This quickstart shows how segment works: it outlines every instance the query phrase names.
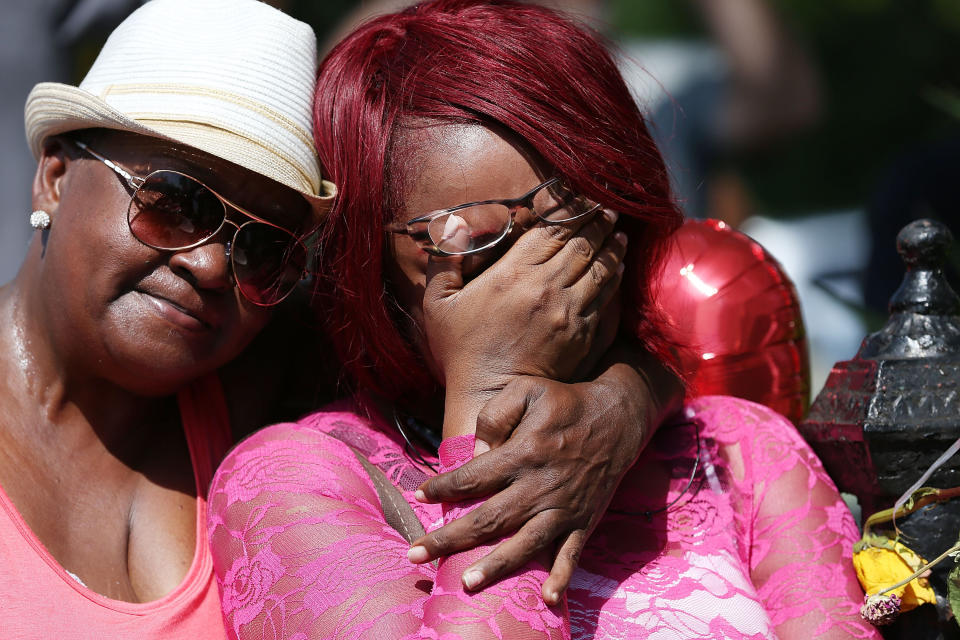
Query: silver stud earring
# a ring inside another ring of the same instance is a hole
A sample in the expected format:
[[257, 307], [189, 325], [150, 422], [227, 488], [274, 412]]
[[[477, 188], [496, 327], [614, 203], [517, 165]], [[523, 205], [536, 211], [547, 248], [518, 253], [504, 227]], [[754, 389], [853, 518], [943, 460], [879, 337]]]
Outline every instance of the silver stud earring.
[[32, 227], [38, 230], [48, 229], [51, 225], [51, 219], [48, 213], [42, 210], [36, 210], [31, 213], [29, 220]]

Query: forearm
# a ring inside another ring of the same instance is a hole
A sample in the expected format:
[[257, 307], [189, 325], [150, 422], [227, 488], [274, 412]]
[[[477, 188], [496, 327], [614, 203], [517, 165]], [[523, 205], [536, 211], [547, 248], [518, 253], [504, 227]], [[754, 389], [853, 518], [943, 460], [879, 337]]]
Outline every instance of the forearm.
[[[620, 338], [604, 355], [594, 370], [592, 381], [612, 390], [611, 398], [623, 405], [640, 403], [631, 409], [637, 418], [640, 449], [644, 446], [663, 421], [679, 409], [684, 397], [684, 384], [665, 364], [628, 339]], [[477, 418], [488, 401], [499, 393], [514, 376], [507, 376], [500, 380], [483, 385], [471, 384], [452, 377], [445, 394], [444, 420], [442, 434], [444, 438], [476, 434]]]
[[751, 534], [750, 573], [753, 582], [779, 637], [785, 640], [815, 637], [826, 640], [850, 638], [880, 638], [875, 630], [860, 617], [858, 612], [863, 596], [851, 562], [852, 548], [858, 536], [858, 530], [848, 509], [814, 453], [787, 420], [767, 408], [728, 398], [718, 405], [723, 413], [697, 412], [704, 421], [723, 419], [739, 428], [738, 455], [750, 463], [743, 477], [733, 481], [742, 484], [733, 490], [750, 496], [751, 506], [748, 515]]
[[[476, 432], [478, 415], [489, 400], [502, 390], [506, 383], [479, 387], [469, 385], [457, 380], [455, 384], [450, 384], [445, 391], [444, 412], [442, 435], [444, 439], [459, 436], [474, 436]], [[448, 377], [448, 381], [452, 382], [455, 380]]]
[[621, 336], [607, 352], [596, 369], [594, 382], [618, 391], [609, 396], [622, 404], [630, 406], [630, 410], [637, 418], [638, 452], [643, 448], [662, 423], [669, 417], [678, 411], [682, 404], [685, 390], [682, 382], [674, 372], [657, 358], [644, 350], [632, 340]]

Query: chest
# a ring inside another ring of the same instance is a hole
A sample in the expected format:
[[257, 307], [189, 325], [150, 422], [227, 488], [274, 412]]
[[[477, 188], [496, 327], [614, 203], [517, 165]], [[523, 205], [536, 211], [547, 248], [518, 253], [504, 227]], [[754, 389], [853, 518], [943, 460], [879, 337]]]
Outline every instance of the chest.
[[8, 449], [0, 458], [0, 485], [3, 489], [3, 523], [7, 546], [21, 568], [32, 566], [34, 571], [71, 576], [92, 591], [118, 601], [141, 602], [155, 600], [176, 588], [190, 568], [196, 545], [197, 500], [189, 457], [176, 442], [157, 444], [135, 469], [109, 455], [86, 457], [81, 454], [60, 457], [50, 456], [17, 457]]
[[668, 552], [655, 555], [651, 552], [645, 562], [642, 551], [618, 564], [618, 570], [611, 571], [608, 563], [585, 553], [581, 565], [574, 574], [567, 594], [572, 637], [606, 639], [629, 637], [653, 637], [674, 640], [729, 638], [754, 640], [776, 637], [772, 623], [742, 561], [721, 547], [714, 550]]
[[625, 478], [584, 551], [567, 594], [573, 638], [658, 637], [672, 639], [707, 638], [774, 638], [773, 626], [754, 585], [750, 565], [752, 501], [748, 490], [735, 480], [716, 444], [705, 433], [699, 444], [686, 445], [681, 437], [646, 452]]

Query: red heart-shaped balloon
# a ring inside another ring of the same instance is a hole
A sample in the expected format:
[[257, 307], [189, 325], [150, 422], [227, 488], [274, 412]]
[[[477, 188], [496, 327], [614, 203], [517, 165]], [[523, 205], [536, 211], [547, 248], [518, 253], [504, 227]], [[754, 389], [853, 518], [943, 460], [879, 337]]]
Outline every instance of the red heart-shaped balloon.
[[691, 395], [725, 394], [748, 399], [768, 406], [797, 423], [803, 418], [809, 403], [809, 357], [796, 289], [778, 262], [757, 243], [745, 235], [716, 220], [692, 221], [685, 223], [676, 233], [664, 265], [656, 295], [659, 308], [669, 323], [675, 340], [686, 348], [681, 354], [681, 368], [688, 382]]

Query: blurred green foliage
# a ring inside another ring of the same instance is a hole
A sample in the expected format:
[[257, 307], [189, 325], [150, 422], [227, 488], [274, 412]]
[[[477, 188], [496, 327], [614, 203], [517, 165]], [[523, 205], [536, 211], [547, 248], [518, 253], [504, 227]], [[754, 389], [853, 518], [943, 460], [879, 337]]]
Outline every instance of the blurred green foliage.
[[[761, 152], [753, 152], [729, 161], [744, 174], [764, 214], [781, 215], [864, 205], [884, 167], [899, 153], [932, 140], [960, 134], [960, 0], [770, 0], [789, 27], [809, 49], [821, 73], [825, 97], [824, 117], [818, 127]], [[686, 0], [609, 0], [613, 27], [627, 37], [702, 39], [708, 38], [691, 3]], [[313, 25], [321, 41], [356, 4], [357, 0], [273, 0], [291, 14]], [[92, 38], [74, 51], [75, 78], [82, 77], [103, 41]]]
[[[947, 136], [960, 135], [960, 0], [770, 0], [792, 32], [807, 46], [821, 73], [824, 93], [824, 115], [818, 127], [765, 149], [729, 159], [744, 174], [763, 212], [774, 215], [863, 206], [875, 187], [877, 177], [896, 155], [918, 145]], [[613, 28], [628, 37], [702, 39], [708, 38], [692, 4], [684, 0], [609, 0]], [[356, 5], [356, 0], [287, 0], [287, 10], [314, 26], [321, 40], [343, 15]]]
[[[771, 0], [786, 23], [809, 49], [821, 73], [825, 98], [823, 119], [818, 127], [761, 153], [752, 153], [733, 160], [742, 170], [766, 213], [783, 214], [864, 205], [883, 168], [900, 152], [932, 140], [960, 134], [960, 46], [960, 0]], [[645, 38], [707, 38], [690, 3], [680, 0], [612, 0], [613, 23], [624, 35]]]
[[286, 10], [292, 15], [312, 25], [322, 43], [327, 34], [333, 30], [341, 19], [351, 10], [360, 3], [356, 0], [288, 0]]

